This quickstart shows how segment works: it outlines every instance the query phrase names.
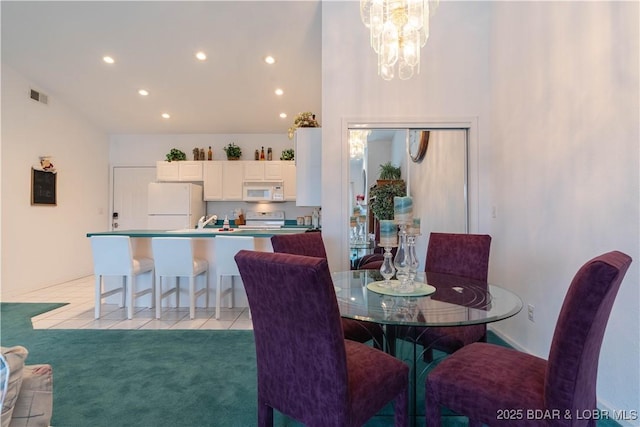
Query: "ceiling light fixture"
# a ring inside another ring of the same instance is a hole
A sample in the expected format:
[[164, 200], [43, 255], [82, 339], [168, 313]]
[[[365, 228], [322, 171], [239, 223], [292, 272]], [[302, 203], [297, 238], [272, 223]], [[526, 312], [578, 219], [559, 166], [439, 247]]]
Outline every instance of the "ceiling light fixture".
[[371, 132], [371, 130], [350, 130], [349, 135], [350, 157], [353, 159], [362, 159], [364, 155], [364, 151], [367, 141], [367, 139]]
[[274, 64], [276, 62], [274, 57], [270, 56], [266, 56], [264, 59], [265, 62], [270, 65]]
[[287, 118], [287, 114], [285, 113], [280, 113], [279, 117], [283, 119]]
[[144, 96], [148, 96], [149, 94], [149, 92], [148, 91], [144, 89], [139, 89], [141, 90], [138, 90], [139, 95]]
[[104, 62], [109, 64], [113, 64], [115, 61], [112, 57], [108, 56], [104, 56], [103, 59]]
[[201, 52], [197, 52], [195, 55], [198, 60], [203, 61], [207, 59], [207, 57], [205, 53], [200, 51]]
[[162, 113], [162, 118], [167, 119], [169, 119], [171, 117], [170, 114], [166, 113]]
[[275, 94], [279, 96], [282, 96], [284, 92], [283, 91], [282, 89], [278, 88], [275, 90]]
[[395, 65], [398, 64], [398, 75], [400, 79], [406, 80], [419, 73], [420, 65], [420, 48], [425, 45], [429, 36], [429, 19], [435, 12], [440, 0], [360, 0], [361, 19], [365, 26], [370, 29], [370, 44], [378, 55], [378, 74], [385, 80], [392, 80], [395, 75]]

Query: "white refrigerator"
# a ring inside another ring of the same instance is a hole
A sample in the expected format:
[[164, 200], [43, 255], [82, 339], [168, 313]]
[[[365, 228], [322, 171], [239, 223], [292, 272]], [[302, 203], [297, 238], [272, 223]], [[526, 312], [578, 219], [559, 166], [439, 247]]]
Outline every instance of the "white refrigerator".
[[148, 215], [147, 228], [157, 230], [167, 230], [187, 228], [194, 228], [199, 220], [206, 213], [206, 207], [203, 197], [203, 186], [191, 183], [150, 183], [148, 189]]

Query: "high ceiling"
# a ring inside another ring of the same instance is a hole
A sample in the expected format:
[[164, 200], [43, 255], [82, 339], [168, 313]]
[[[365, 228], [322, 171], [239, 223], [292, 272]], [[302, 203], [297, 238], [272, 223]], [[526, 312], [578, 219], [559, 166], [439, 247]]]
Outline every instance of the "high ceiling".
[[[1, 2], [2, 63], [9, 66], [33, 83], [33, 88], [49, 95], [49, 103], [64, 103], [107, 133], [286, 133], [296, 114], [303, 111], [312, 111], [319, 116], [321, 108], [321, 6], [319, 0], [307, 1], [112, 1], [81, 1]], [[194, 59], [196, 51], [204, 51], [208, 57], [204, 62]], [[274, 56], [277, 62], [270, 66], [263, 61], [266, 55]], [[107, 54], [117, 61], [110, 66], [101, 59]], [[144, 98], [136, 92], [142, 87], [151, 93]], [[274, 94], [276, 88], [282, 88], [285, 94], [279, 97]], [[163, 111], [172, 115], [170, 119], [161, 119]], [[278, 116], [282, 111], [289, 115], [284, 120]]]

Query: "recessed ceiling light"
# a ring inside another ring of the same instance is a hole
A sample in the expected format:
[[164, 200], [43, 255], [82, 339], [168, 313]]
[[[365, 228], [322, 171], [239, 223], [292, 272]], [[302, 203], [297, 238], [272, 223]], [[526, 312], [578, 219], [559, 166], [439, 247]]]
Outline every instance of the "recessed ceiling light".
[[284, 92], [283, 91], [282, 89], [278, 88], [275, 90], [275, 94], [279, 96], [282, 96]]
[[281, 118], [283, 119], [287, 117], [287, 114], [285, 113], [280, 113], [279, 117], [280, 115], [280, 119]]
[[115, 61], [112, 57], [108, 56], [104, 56], [103, 59], [104, 62], [109, 64], [113, 64]]
[[202, 61], [206, 60], [207, 57], [205, 53], [200, 51], [201, 52], [197, 52], [196, 55], [195, 55], [198, 60]]
[[140, 89], [138, 92], [141, 96], [145, 96], [149, 95], [149, 92], [148, 91], [144, 89]]
[[274, 57], [270, 56], [266, 56], [264, 59], [265, 62], [270, 65], [274, 64], [276, 62]]
[[167, 119], [169, 119], [171, 117], [170, 114], [166, 113], [163, 113], [162, 116], [162, 118]]

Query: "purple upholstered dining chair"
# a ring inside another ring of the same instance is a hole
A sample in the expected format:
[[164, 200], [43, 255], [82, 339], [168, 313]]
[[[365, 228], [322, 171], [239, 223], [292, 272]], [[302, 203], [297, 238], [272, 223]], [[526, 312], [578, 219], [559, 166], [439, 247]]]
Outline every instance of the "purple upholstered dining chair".
[[[507, 348], [485, 343], [474, 343], [449, 356], [428, 375], [426, 381], [426, 427], [436, 427], [441, 425], [440, 404], [470, 419], [470, 426], [478, 427], [484, 424], [495, 426], [505, 425], [523, 427], [595, 427], [595, 420], [575, 416], [596, 410], [596, 387], [598, 360], [605, 329], [619, 287], [632, 260], [624, 253], [613, 251], [589, 260], [575, 275], [566, 295], [557, 322], [547, 361], [538, 357]], [[499, 419], [501, 414], [509, 415], [504, 419]], [[549, 414], [546, 419], [539, 414]]]
[[[301, 233], [281, 235], [275, 235], [271, 237], [271, 241], [274, 252], [316, 257], [326, 259], [327, 256], [323, 240], [320, 232], [310, 232], [306, 233]], [[382, 350], [383, 344], [383, 331], [380, 325], [370, 322], [361, 321], [353, 319], [342, 318], [342, 322], [344, 337], [347, 339], [360, 342], [366, 342], [373, 339], [374, 346]]]
[[[489, 235], [453, 233], [441, 233], [431, 232], [429, 240], [425, 265], [425, 272], [443, 273], [459, 276], [483, 282], [487, 282], [491, 239]], [[486, 341], [486, 324], [465, 326], [422, 328], [415, 332], [418, 342], [424, 346], [424, 358], [428, 361], [432, 361], [432, 351], [436, 349], [448, 353], [452, 353], [471, 343], [479, 341]]]
[[258, 426], [273, 426], [273, 409], [309, 426], [361, 426], [389, 402], [394, 401], [395, 426], [406, 426], [408, 419], [408, 366], [401, 361], [381, 351], [360, 343], [344, 339], [334, 287], [326, 259], [321, 258], [278, 253], [248, 251], [242, 250], [235, 257], [244, 284], [253, 318], [253, 326], [256, 348], [258, 384]]

